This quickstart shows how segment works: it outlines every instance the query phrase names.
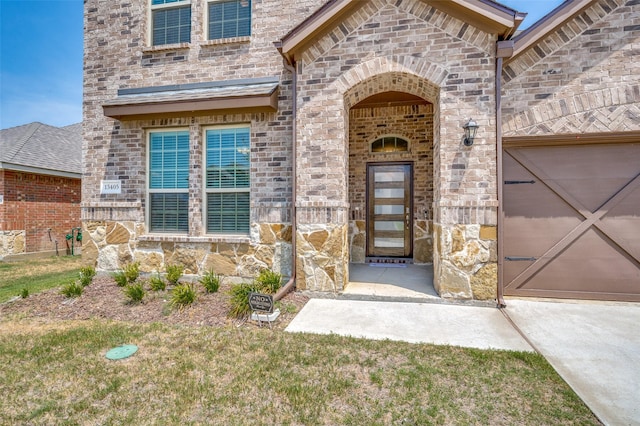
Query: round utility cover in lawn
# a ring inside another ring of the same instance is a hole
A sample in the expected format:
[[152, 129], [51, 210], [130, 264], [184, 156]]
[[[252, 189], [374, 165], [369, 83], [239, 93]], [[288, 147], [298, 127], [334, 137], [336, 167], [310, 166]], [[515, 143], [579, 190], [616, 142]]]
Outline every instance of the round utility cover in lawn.
[[134, 354], [139, 348], [135, 345], [124, 345], [117, 347], [110, 350], [106, 353], [106, 358], [112, 360], [117, 360], [127, 358]]

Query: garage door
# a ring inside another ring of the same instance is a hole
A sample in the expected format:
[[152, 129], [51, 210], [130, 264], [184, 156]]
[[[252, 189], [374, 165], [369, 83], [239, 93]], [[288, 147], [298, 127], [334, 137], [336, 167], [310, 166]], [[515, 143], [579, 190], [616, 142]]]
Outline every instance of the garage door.
[[505, 148], [503, 156], [503, 207], [504, 211], [503, 232], [503, 286], [505, 295], [632, 301], [640, 301], [640, 143], [602, 144], [524, 147], [513, 146]]

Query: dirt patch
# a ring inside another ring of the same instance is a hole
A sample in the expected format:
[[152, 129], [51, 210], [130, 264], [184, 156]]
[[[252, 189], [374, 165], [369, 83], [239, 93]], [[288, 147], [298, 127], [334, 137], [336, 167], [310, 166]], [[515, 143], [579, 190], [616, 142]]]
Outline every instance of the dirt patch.
[[[59, 320], [85, 320], [94, 318], [146, 323], [158, 322], [172, 324], [219, 326], [235, 325], [260, 326], [254, 321], [230, 318], [228, 314], [230, 309], [228, 292], [230, 285], [222, 283], [217, 293], [206, 293], [200, 284], [194, 285], [198, 292], [197, 300], [191, 305], [181, 309], [173, 308], [170, 303], [171, 299], [171, 289], [156, 292], [147, 289], [142, 303], [133, 304], [128, 302], [122, 288], [117, 286], [112, 278], [107, 276], [95, 277], [89, 286], [85, 287], [82, 295], [77, 298], [67, 298], [61, 294], [59, 288], [49, 290], [32, 295], [25, 299], [15, 299], [0, 305], [0, 317], [7, 317], [12, 315]], [[284, 297], [280, 302], [280, 316], [271, 326], [280, 329], [284, 329], [309, 299], [305, 296], [294, 292]]]

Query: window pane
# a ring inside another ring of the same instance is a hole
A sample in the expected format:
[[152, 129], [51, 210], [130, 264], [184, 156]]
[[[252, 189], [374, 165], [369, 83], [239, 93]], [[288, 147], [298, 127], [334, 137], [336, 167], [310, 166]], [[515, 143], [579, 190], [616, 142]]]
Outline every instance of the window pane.
[[374, 214], [378, 215], [379, 214], [383, 215], [388, 214], [398, 214], [400, 215], [404, 213], [404, 206], [402, 205], [375, 205], [374, 208]]
[[249, 223], [250, 219], [249, 208], [250, 195], [249, 192], [240, 192], [236, 193], [211, 193], [207, 195], [207, 233], [240, 233], [245, 234], [249, 232]]
[[188, 6], [174, 8], [157, 10], [153, 11], [153, 45], [161, 45], [166, 44], [190, 42], [191, 22], [191, 7]]
[[249, 36], [251, 27], [251, 0], [229, 0], [227, 1], [217, 1], [209, 3], [209, 39], [229, 38], [245, 36]]
[[232, 129], [210, 130], [206, 131], [206, 188], [250, 188], [250, 151], [249, 128], [234, 128]]
[[390, 136], [392, 137], [384, 137], [372, 142], [371, 147], [371, 152], [401, 152], [408, 151], [408, 141], [404, 139], [396, 137]]
[[188, 193], [150, 193], [150, 228], [151, 232], [179, 232], [183, 233], [188, 231]]
[[150, 134], [149, 161], [149, 189], [184, 189], [188, 188], [189, 166], [189, 135], [188, 131], [182, 131], [180, 132], [155, 132]]

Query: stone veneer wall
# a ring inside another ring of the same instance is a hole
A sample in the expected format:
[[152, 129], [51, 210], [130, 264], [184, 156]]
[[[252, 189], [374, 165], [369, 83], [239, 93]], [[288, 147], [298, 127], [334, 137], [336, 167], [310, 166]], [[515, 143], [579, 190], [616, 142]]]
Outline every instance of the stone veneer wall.
[[207, 271], [211, 270], [235, 281], [245, 281], [255, 277], [260, 270], [267, 268], [281, 273], [285, 276], [291, 276], [291, 225], [261, 223], [253, 227], [252, 232], [256, 234], [251, 240], [240, 241], [236, 238], [220, 239], [216, 242], [209, 242], [206, 238], [200, 239], [171, 236], [163, 237], [146, 235], [144, 222], [121, 221], [84, 221], [84, 234], [91, 237], [83, 248], [83, 258], [94, 259], [98, 269], [111, 271], [120, 269], [129, 262], [140, 262], [140, 270], [145, 273], [164, 272], [166, 264], [182, 264], [185, 268], [185, 274], [201, 275]]
[[558, 134], [640, 130], [640, 66], [638, 45], [640, 38], [640, 2], [633, 0], [599, 0], [517, 57], [505, 62], [503, 74], [503, 136]]
[[[430, 230], [432, 226], [431, 213], [433, 198], [433, 105], [416, 105], [351, 109], [349, 116], [349, 193], [350, 215], [349, 228], [350, 262], [361, 263], [365, 262], [366, 244], [366, 181], [367, 163], [390, 161], [412, 161], [414, 169], [413, 184], [414, 198], [413, 202], [414, 228], [414, 263], [433, 263], [432, 236]], [[392, 153], [370, 153], [370, 144], [377, 139], [386, 135], [399, 136], [409, 141], [409, 151]]]
[[26, 232], [23, 230], [13, 230], [11, 231], [0, 231], [0, 260], [6, 256], [18, 254], [26, 253], [26, 246], [25, 242], [26, 238]]

